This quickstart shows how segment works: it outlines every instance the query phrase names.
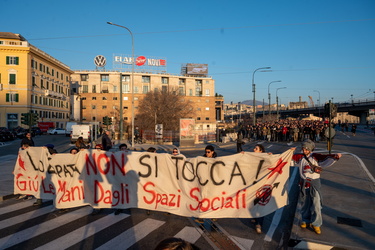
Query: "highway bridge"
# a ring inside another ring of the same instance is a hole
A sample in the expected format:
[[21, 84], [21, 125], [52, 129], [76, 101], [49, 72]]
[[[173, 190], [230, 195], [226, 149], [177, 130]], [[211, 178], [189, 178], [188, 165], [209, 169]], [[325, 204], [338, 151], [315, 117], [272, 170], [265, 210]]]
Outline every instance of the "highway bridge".
[[[346, 112], [351, 115], [356, 116], [360, 118], [360, 124], [366, 124], [366, 119], [369, 115], [369, 111], [372, 109], [375, 109], [375, 101], [358, 102], [334, 103], [337, 107], [337, 111], [338, 113], [342, 112]], [[316, 106], [314, 107], [305, 108], [299, 109], [284, 109], [278, 110], [280, 120], [281, 119], [285, 119], [289, 117], [298, 118], [308, 117], [311, 114], [318, 117], [325, 117], [324, 106]], [[231, 115], [224, 118], [229, 121], [232, 117], [234, 121], [241, 119], [252, 119], [252, 113], [242, 113], [241, 115], [237, 114], [238, 115]], [[258, 110], [256, 113], [257, 118], [262, 118], [264, 114], [265, 116], [269, 115], [268, 110]], [[274, 110], [270, 110], [272, 115], [276, 115], [278, 111]]]

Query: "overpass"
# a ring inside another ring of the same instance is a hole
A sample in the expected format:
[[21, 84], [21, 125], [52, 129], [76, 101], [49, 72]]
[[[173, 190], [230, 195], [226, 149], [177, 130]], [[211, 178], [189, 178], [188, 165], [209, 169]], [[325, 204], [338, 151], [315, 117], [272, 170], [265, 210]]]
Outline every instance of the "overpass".
[[[357, 102], [333, 103], [337, 106], [337, 113], [344, 112], [348, 112], [348, 114], [359, 117], [360, 119], [360, 124], [366, 124], [366, 119], [369, 115], [369, 109], [375, 109], [375, 101], [361, 101]], [[283, 109], [278, 111], [280, 119], [285, 119], [289, 117], [298, 118], [302, 117], [306, 117], [312, 114], [313, 115], [319, 117], [325, 117], [324, 110], [324, 106], [316, 106], [314, 107], [305, 108], [299, 109]], [[224, 120], [229, 120], [233, 117], [233, 121], [240, 119], [252, 119], [252, 113], [242, 113], [240, 116], [239, 114], [233, 115], [227, 115]], [[267, 109], [263, 113], [263, 110], [259, 110], [255, 113], [257, 118], [262, 118], [264, 113], [265, 117], [269, 114]], [[276, 115], [276, 110], [271, 110], [271, 115]]]

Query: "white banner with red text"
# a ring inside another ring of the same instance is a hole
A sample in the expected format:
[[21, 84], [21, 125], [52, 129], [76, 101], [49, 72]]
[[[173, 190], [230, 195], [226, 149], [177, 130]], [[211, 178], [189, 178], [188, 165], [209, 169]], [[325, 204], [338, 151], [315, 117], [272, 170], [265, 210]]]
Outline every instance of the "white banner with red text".
[[89, 205], [95, 208], [138, 208], [168, 212], [177, 215], [204, 218], [251, 218], [264, 216], [287, 204], [288, 198], [287, 189], [291, 159], [293, 154], [293, 150], [288, 150], [281, 154], [270, 155], [265, 153], [246, 152], [228, 156], [213, 158], [198, 157], [194, 158], [186, 158], [182, 155], [174, 156], [168, 154], [131, 151], [125, 152], [108, 152], [94, 149], [80, 151], [77, 155], [67, 154], [60, 154], [50, 155], [47, 149], [43, 147], [31, 147], [25, 150], [20, 150], [14, 171], [14, 193], [33, 195], [38, 198], [47, 199], [53, 199], [56, 208], [68, 208]]

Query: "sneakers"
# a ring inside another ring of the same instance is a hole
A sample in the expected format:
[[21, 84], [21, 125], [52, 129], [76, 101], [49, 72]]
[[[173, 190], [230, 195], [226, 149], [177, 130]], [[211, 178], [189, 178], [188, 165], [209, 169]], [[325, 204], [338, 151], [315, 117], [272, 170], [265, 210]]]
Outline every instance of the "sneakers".
[[313, 229], [316, 234], [320, 235], [321, 234], [321, 230], [320, 227], [312, 226]]
[[16, 199], [16, 200], [20, 200], [25, 198], [28, 196], [26, 195], [19, 195]]
[[261, 234], [262, 233], [261, 228], [261, 224], [260, 226], [259, 224], [255, 226], [255, 229], [258, 234]]
[[300, 225], [301, 228], [307, 228], [307, 223], [306, 222], [302, 222]]
[[204, 224], [204, 220], [199, 218], [195, 218], [197, 219], [194, 219], [194, 221], [200, 224]]
[[37, 199], [36, 202], [33, 203], [33, 206], [41, 206], [42, 204], [42, 199]]

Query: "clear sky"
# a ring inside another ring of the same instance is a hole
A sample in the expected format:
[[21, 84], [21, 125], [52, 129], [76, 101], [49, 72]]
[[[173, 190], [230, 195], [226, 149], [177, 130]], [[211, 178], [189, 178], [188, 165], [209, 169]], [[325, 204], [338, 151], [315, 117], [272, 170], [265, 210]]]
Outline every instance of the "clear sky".
[[268, 102], [268, 86], [270, 82], [282, 80], [270, 85], [271, 100], [274, 104], [277, 88], [288, 87], [277, 91], [281, 103], [296, 102], [301, 95], [303, 101], [309, 101], [311, 95], [316, 105], [320, 95], [321, 104], [333, 98], [334, 103], [351, 101], [352, 94], [354, 100], [374, 100], [375, 82], [375, 0], [273, 0], [265, 1], [244, 0], [240, 1], [202, 0], [177, 1], [173, 0], [156, 1], [94, 0], [39, 0], [35, 1], [23, 0], [0, 0], [0, 31], [22, 34], [30, 43], [66, 64], [72, 69], [95, 70], [93, 60], [96, 55], [104, 55], [107, 59], [106, 69], [112, 69], [113, 54], [131, 54], [131, 38], [127, 30], [115, 26], [107, 25], [108, 21], [127, 27], [134, 33], [134, 48], [136, 57], [142, 55], [167, 59], [167, 73], [180, 74], [181, 65], [185, 63], [207, 63], [209, 68], [209, 73], [216, 81], [216, 92], [223, 95], [226, 103], [243, 101], [252, 99], [252, 76], [255, 69], [262, 67], [272, 67], [272, 72], [256, 72], [254, 79], [256, 86], [256, 100]]

